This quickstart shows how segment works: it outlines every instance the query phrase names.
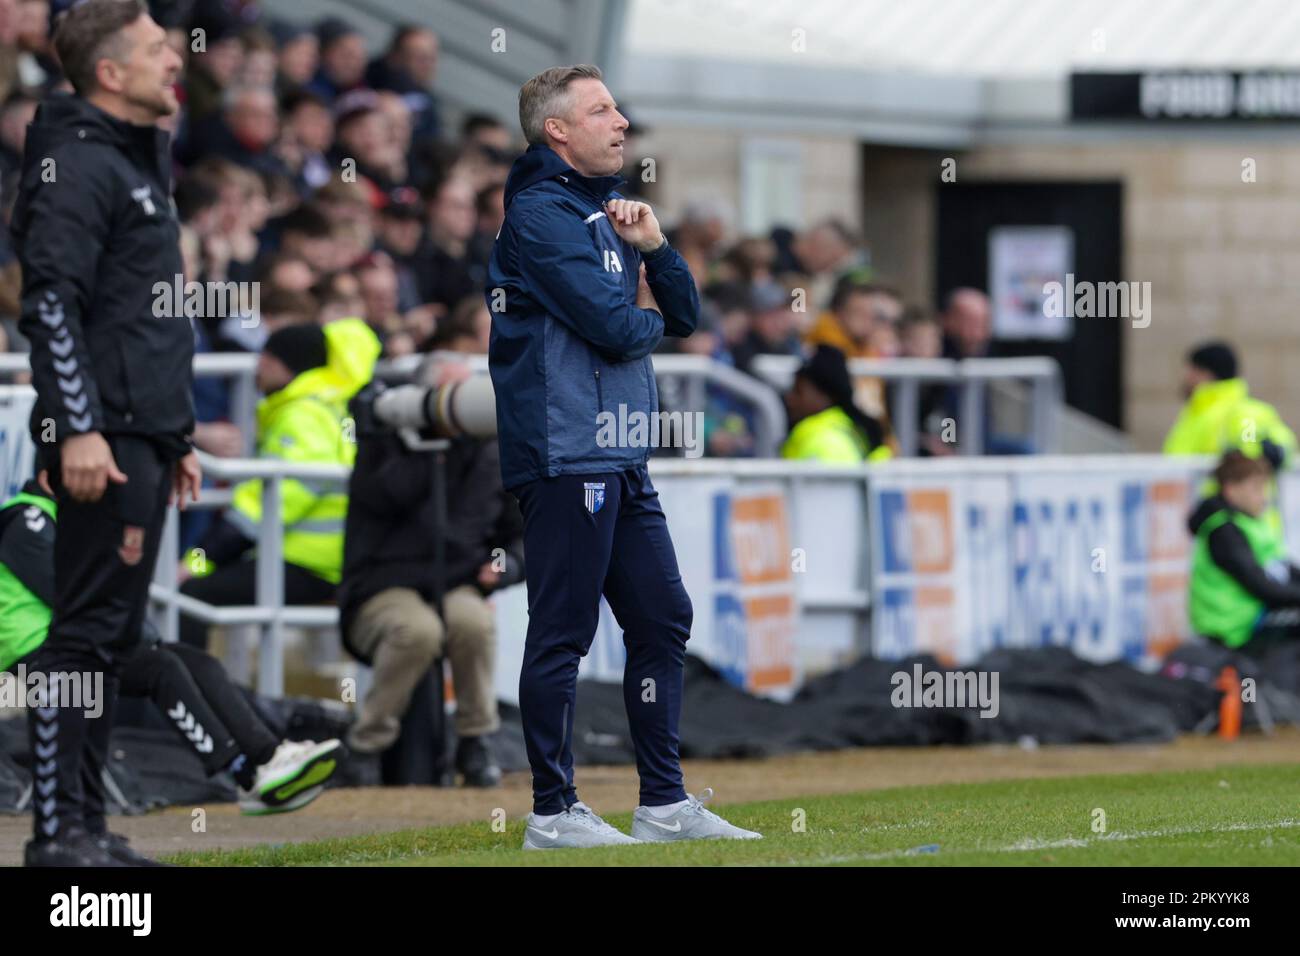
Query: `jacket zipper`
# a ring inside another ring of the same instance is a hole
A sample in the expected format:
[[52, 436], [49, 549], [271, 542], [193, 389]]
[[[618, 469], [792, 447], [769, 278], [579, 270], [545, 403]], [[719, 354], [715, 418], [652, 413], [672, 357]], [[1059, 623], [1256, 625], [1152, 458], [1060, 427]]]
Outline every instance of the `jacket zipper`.
[[603, 392], [601, 383], [600, 370], [596, 369], [594, 372], [598, 398], [598, 411], [604, 411], [603, 398]]

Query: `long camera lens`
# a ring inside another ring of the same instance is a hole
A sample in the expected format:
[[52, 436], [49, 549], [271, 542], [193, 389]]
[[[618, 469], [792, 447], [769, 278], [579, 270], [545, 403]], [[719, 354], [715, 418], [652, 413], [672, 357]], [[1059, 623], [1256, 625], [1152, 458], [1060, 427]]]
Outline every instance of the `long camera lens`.
[[478, 438], [490, 438], [496, 435], [495, 397], [490, 378], [485, 375], [475, 375], [462, 382], [452, 382], [439, 387], [404, 385], [386, 390], [375, 399], [374, 414], [379, 421], [392, 428], [434, 429], [441, 437], [468, 436]]

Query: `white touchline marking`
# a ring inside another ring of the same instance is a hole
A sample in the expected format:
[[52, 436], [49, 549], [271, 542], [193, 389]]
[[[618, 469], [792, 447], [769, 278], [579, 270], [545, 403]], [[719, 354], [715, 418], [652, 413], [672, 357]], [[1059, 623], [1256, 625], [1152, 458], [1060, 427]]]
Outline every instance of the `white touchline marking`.
[[[952, 852], [1030, 852], [1053, 849], [1085, 847], [1108, 842], [1121, 842], [1198, 833], [1217, 833], [1300, 827], [1300, 820], [1287, 819], [1279, 821], [1257, 824], [1231, 824], [1203, 827], [1181, 827], [1129, 833], [1118, 831], [1099, 835], [1090, 839], [1070, 838], [1044, 840], [1025, 838], [1007, 846], [987, 848], [978, 846], [964, 847]], [[794, 861], [799, 865], [821, 865], [830, 863], [895, 859], [911, 856], [931, 856], [907, 849], [849, 855], [820, 857], [808, 860]], [[942, 850], [932, 855], [942, 855]]]

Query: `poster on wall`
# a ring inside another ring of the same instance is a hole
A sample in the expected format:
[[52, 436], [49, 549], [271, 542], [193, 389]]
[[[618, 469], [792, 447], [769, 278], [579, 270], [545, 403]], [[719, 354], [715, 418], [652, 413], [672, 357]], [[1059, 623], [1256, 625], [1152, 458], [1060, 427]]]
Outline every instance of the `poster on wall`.
[[716, 632], [706, 657], [730, 682], [750, 693], [786, 699], [797, 689], [799, 678], [796, 641], [799, 610], [790, 558], [790, 534], [785, 494], [780, 487], [736, 489], [714, 495], [715, 516], [713, 546], [713, 609]]
[[1000, 339], [1068, 339], [1072, 333], [1072, 320], [1067, 309], [1056, 307], [1062, 303], [1059, 296], [1050, 301], [1044, 286], [1054, 282], [1065, 286], [1074, 266], [1074, 238], [1072, 229], [1062, 226], [1007, 226], [992, 228], [989, 233], [989, 291], [992, 302], [992, 335]]
[[870, 498], [874, 576], [873, 655], [889, 660], [917, 654], [930, 654], [946, 666], [967, 661], [1008, 642], [1009, 484], [1003, 476], [971, 476], [956, 478], [893, 478], [875, 483]]

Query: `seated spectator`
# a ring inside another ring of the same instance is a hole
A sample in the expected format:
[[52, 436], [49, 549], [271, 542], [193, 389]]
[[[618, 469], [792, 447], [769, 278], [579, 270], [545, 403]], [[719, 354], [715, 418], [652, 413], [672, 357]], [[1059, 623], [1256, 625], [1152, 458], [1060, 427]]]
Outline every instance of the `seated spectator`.
[[319, 64], [319, 43], [315, 33], [310, 29], [301, 25], [278, 20], [272, 22], [270, 29], [277, 46], [277, 75], [275, 86], [277, 94], [282, 98], [303, 90], [316, 74]]
[[781, 286], [770, 283], [756, 287], [752, 290], [750, 304], [751, 317], [750, 328], [745, 338], [732, 349], [736, 367], [752, 375], [753, 360], [760, 355], [777, 355], [796, 356], [802, 354], [797, 332], [791, 297]]
[[[206, 169], [197, 169], [191, 171], [177, 182], [173, 195], [179, 221], [192, 230], [201, 247], [211, 235], [217, 231], [220, 225], [221, 183], [217, 175], [210, 175]], [[197, 269], [193, 274], [198, 276]]]
[[268, 338], [281, 328], [293, 325], [311, 324], [316, 322], [319, 310], [318, 304], [309, 292], [288, 290], [270, 286], [258, 293], [257, 312], [248, 320], [241, 321], [230, 318], [223, 321], [221, 327], [223, 340], [236, 346], [243, 351], [260, 352]]
[[410, 187], [403, 187], [385, 196], [376, 220], [376, 249], [385, 253], [392, 259], [398, 275], [398, 309], [404, 314], [421, 304], [418, 271], [420, 267], [418, 255], [423, 234], [424, 208], [417, 191]]
[[719, 315], [718, 330], [720, 337], [720, 351], [715, 357], [736, 367], [734, 353], [749, 333], [751, 325], [750, 307], [753, 303], [753, 294], [750, 287], [744, 283], [736, 281], [725, 281], [711, 284], [704, 289], [703, 297], [717, 308]]
[[219, 16], [210, 19], [201, 19], [195, 22], [195, 28], [203, 31], [203, 49], [190, 52], [185, 72], [185, 106], [187, 122], [193, 127], [216, 115], [222, 108], [226, 91], [234, 85], [242, 67], [244, 49], [237, 32], [237, 24], [227, 17]]
[[750, 237], [739, 240], [708, 273], [751, 286], [778, 281], [774, 269], [776, 254], [775, 245], [768, 239], [757, 237]]
[[932, 315], [917, 309], [906, 311], [900, 322], [899, 331], [900, 356], [910, 358], [935, 359], [942, 357], [942, 335], [939, 323]]
[[507, 163], [512, 162], [516, 153], [514, 135], [509, 126], [496, 117], [486, 113], [471, 113], [466, 116], [461, 125], [460, 140], [465, 147], [479, 150], [495, 162]]
[[[753, 407], [728, 390], [709, 383], [705, 388], [704, 431], [704, 442], [706, 454], [717, 457], [748, 457], [754, 455]], [[691, 336], [677, 341], [679, 351], [684, 354], [702, 355], [722, 364], [732, 365], [732, 360], [723, 330], [726, 320], [722, 311], [715, 302], [706, 299], [701, 302], [700, 315], [696, 330]], [[742, 310], [739, 315], [743, 324], [748, 325], [748, 316]]]
[[899, 324], [895, 321], [883, 321], [876, 324], [872, 331], [868, 344], [871, 351], [879, 358], [891, 358], [898, 357], [901, 353], [901, 344], [899, 336]]
[[271, 90], [274, 95], [277, 75], [277, 62], [278, 58], [276, 44], [272, 35], [261, 27], [252, 27], [242, 31], [240, 37], [243, 53], [242, 65], [239, 75], [241, 85]]
[[358, 90], [339, 99], [336, 105], [335, 143], [330, 155], [334, 168], [349, 169], [348, 162], [355, 164], [354, 174], [368, 178], [380, 192], [386, 193], [406, 184], [408, 179], [406, 149], [394, 138], [392, 122], [381, 108], [378, 94], [367, 90]]
[[1190, 622], [1195, 633], [1253, 655], [1278, 642], [1300, 638], [1300, 570], [1287, 559], [1287, 551], [1278, 525], [1268, 519], [1273, 470], [1267, 461], [1232, 449], [1223, 456], [1213, 473], [1219, 491], [1198, 503], [1187, 524], [1195, 538], [1189, 593]]
[[282, 252], [264, 259], [259, 264], [258, 280], [261, 287], [267, 291], [280, 290], [295, 292], [309, 292], [316, 281], [316, 276], [306, 261], [290, 254]]
[[191, 165], [202, 159], [220, 157], [242, 167], [259, 172], [289, 176], [291, 172], [275, 150], [280, 128], [278, 105], [274, 93], [269, 87], [249, 86], [229, 87], [223, 96], [221, 111], [193, 124], [177, 149], [177, 155], [183, 165]]
[[319, 96], [306, 90], [296, 88], [282, 100], [283, 121], [281, 137], [277, 149], [278, 154], [288, 170], [300, 195], [306, 197], [330, 181], [334, 170], [327, 158], [334, 138], [334, 121], [333, 114], [327, 103]]
[[[468, 184], [472, 193], [476, 195], [485, 188], [498, 183], [504, 183], [508, 177], [512, 161], [501, 161], [496, 152], [473, 144], [460, 143], [453, 146], [442, 155], [442, 161], [435, 166], [442, 174], [424, 179], [426, 187], [438, 184], [449, 179], [460, 179]], [[426, 155], [423, 162], [430, 161]]]
[[281, 252], [306, 263], [318, 277], [335, 271], [336, 255], [333, 226], [330, 220], [317, 204], [303, 204], [279, 222]]
[[849, 464], [892, 458], [892, 450], [886, 442], [884, 430], [880, 423], [853, 404], [852, 385], [843, 353], [831, 346], [819, 345], [814, 353], [797, 372], [792, 387], [784, 398], [792, 428], [781, 452], [783, 459], [812, 460], [835, 464]]
[[390, 91], [381, 91], [376, 94], [376, 107], [385, 118], [394, 149], [401, 161], [401, 185], [409, 185], [414, 182], [410, 172], [410, 163], [413, 152], [413, 116], [410, 108], [403, 97]]
[[[944, 437], [953, 434], [945, 426], [945, 386], [937, 384], [921, 384], [919, 390], [917, 431], [918, 435], [918, 454], [923, 457], [952, 455], [955, 450], [950, 437], [946, 442]], [[936, 319], [926, 313], [914, 310], [906, 314], [900, 324], [899, 336], [900, 356], [905, 358], [936, 359], [941, 357], [942, 343], [941, 329]]]
[[[990, 357], [992, 352], [992, 314], [990, 300], [984, 292], [973, 288], [958, 288], [948, 294], [942, 320], [944, 331], [943, 357], [958, 360]], [[1034, 449], [1031, 443], [1021, 436], [1001, 434], [995, 430], [990, 396], [986, 393], [981, 412], [985, 454], [1000, 455], [1020, 455], [1033, 453]], [[961, 413], [961, 391], [956, 385], [946, 388], [945, 416], [959, 422]]]
[[266, 223], [258, 236], [259, 244], [264, 250], [277, 248], [278, 244], [278, 228], [270, 221], [280, 219], [298, 206], [302, 199], [290, 173], [284, 172], [263, 172], [258, 174], [263, 182], [265, 198], [267, 204]]
[[253, 172], [224, 159], [212, 156], [195, 166], [189, 175], [202, 177], [217, 189], [219, 198], [213, 222], [208, 223], [201, 217], [193, 223], [200, 237], [202, 257], [200, 281], [224, 282], [228, 281], [245, 282], [252, 281], [256, 274], [256, 260], [262, 248], [257, 235], [265, 228], [269, 209], [263, 180]]
[[420, 258], [423, 264], [418, 277], [421, 281], [421, 298], [425, 302], [438, 304], [449, 310], [466, 297], [483, 287], [487, 275], [469, 258], [469, 244], [477, 227], [474, 190], [466, 180], [454, 177], [441, 182], [430, 195], [428, 227]]
[[312, 289], [313, 296], [319, 304], [317, 322], [321, 325], [327, 325], [339, 319], [362, 317], [365, 312], [365, 302], [362, 296], [360, 282], [351, 271], [339, 271], [323, 277]]
[[848, 274], [852, 274], [855, 282], [869, 282], [872, 277], [862, 241], [852, 229], [842, 220], [831, 218], [797, 234], [789, 246], [802, 274], [808, 277], [808, 291], [809, 317], [828, 306], [838, 283]]
[[398, 311], [398, 274], [391, 259], [381, 251], [371, 254], [356, 267], [355, 271], [364, 305], [363, 317], [383, 345], [383, 355], [389, 359], [414, 352], [418, 344], [434, 331], [431, 326], [416, 331], [408, 328], [404, 316]]
[[437, 329], [422, 348], [421, 351], [451, 351], [467, 354], [487, 354], [491, 325], [491, 313], [482, 297], [474, 294], [461, 301], [447, 319], [439, 323]]
[[[904, 309], [901, 294], [886, 285], [858, 282], [850, 275], [837, 282], [829, 310], [820, 315], [805, 338], [806, 346], [829, 345], [841, 351], [849, 359], [890, 357], [878, 347], [883, 335], [891, 340], [887, 346], [893, 348], [896, 337], [895, 325], [902, 315]], [[866, 412], [882, 422], [888, 430], [887, 392], [884, 381], [867, 376], [857, 376], [854, 380], [855, 401]]]
[[365, 74], [366, 84], [376, 90], [393, 92], [401, 96], [411, 113], [413, 135], [418, 140], [432, 140], [441, 133], [438, 101], [433, 93], [438, 63], [439, 43], [436, 34], [428, 28], [409, 24], [397, 27], [386, 53], [368, 63]]
[[[363, 321], [351, 318], [326, 325], [300, 325], [281, 328], [267, 340], [259, 359], [255, 381], [264, 396], [257, 408], [257, 455], [261, 458], [351, 466], [357, 446], [343, 436], [348, 400], [370, 380], [380, 346]], [[316, 604], [331, 600], [342, 571], [343, 526], [348, 497], [339, 486], [287, 479], [282, 485], [284, 599], [286, 604]], [[252, 605], [256, 598], [256, 562], [249, 553], [256, 545], [262, 513], [262, 481], [254, 479], [236, 485], [233, 504], [177, 569], [182, 593], [217, 606]], [[207, 648], [207, 626], [194, 618], [182, 616], [181, 640], [192, 647]]]
[[351, 182], [337, 176], [317, 192], [313, 204], [323, 212], [331, 223], [330, 271], [352, 268], [373, 250], [376, 209], [383, 199], [372, 182], [364, 178]]
[[949, 293], [942, 318], [943, 330], [943, 357], [957, 359], [988, 357], [990, 350], [992, 323], [991, 305], [987, 295], [978, 289], [963, 287]]
[[365, 39], [355, 27], [345, 21], [332, 16], [319, 22], [316, 29], [319, 46], [318, 69], [316, 75], [306, 87], [331, 104], [343, 94], [364, 85], [367, 52]]
[[478, 191], [475, 200], [475, 207], [477, 219], [476, 231], [469, 244], [468, 257], [472, 265], [472, 273], [476, 274], [479, 269], [485, 274], [495, 240], [504, 222], [505, 211], [504, 202], [504, 182], [495, 182]]
[[805, 337], [805, 344], [812, 346], [824, 344], [837, 348], [849, 359], [885, 357], [873, 347], [872, 340], [882, 326], [889, 327], [896, 325], [903, 315], [904, 307], [901, 295], [893, 288], [879, 284], [844, 281], [837, 285], [828, 310], [820, 314]]

